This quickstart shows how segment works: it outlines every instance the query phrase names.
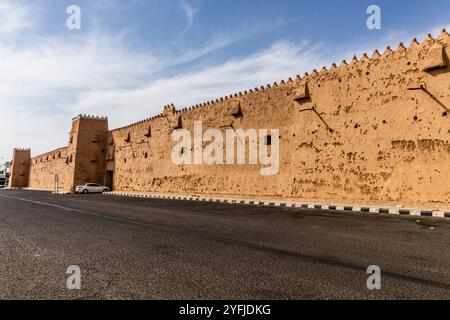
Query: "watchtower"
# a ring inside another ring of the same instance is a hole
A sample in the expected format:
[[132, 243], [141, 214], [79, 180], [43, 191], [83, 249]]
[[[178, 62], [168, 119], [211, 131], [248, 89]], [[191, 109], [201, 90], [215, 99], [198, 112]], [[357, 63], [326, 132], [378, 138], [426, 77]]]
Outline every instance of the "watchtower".
[[24, 188], [28, 187], [31, 162], [31, 149], [13, 149], [13, 157], [11, 165], [11, 170], [9, 182], [9, 188]]

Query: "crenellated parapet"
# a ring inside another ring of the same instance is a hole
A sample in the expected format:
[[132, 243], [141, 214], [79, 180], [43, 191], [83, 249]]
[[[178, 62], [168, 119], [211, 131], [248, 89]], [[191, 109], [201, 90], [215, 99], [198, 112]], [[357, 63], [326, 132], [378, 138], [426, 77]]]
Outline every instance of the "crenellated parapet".
[[12, 150], [15, 152], [24, 152], [26, 153], [31, 152], [31, 149], [29, 148], [16, 148]]
[[89, 115], [83, 114], [79, 114], [77, 117], [73, 118], [74, 121], [78, 119], [95, 120], [107, 121], [108, 119], [108, 117], [100, 116]]
[[[352, 70], [356, 70], [362, 67], [366, 68], [383, 64], [390, 64], [393, 60], [407, 57], [412, 54], [419, 60], [427, 60], [428, 55], [433, 55], [430, 62], [418, 61], [414, 64], [423, 64], [422, 71], [429, 71], [435, 68], [441, 68], [447, 66], [444, 54], [443, 48], [448, 45], [450, 36], [444, 28], [440, 33], [439, 37], [435, 38], [429, 33], [421, 43], [415, 38], [413, 38], [408, 48], [401, 41], [394, 51], [389, 45], [381, 54], [379, 50], [375, 49], [371, 55], [364, 53], [359, 57], [355, 54], [349, 63], [344, 59], [339, 65], [332, 63], [330, 67], [323, 66], [320, 70], [314, 69], [310, 72], [305, 72], [303, 76], [299, 75], [283, 80], [262, 86], [238, 92], [224, 96], [177, 110], [173, 104], [164, 106], [163, 113], [113, 130], [114, 131], [127, 130], [135, 126], [154, 121], [166, 117], [171, 117], [175, 114], [183, 115], [188, 112], [217, 107], [225, 108], [224, 104], [233, 101], [238, 101], [245, 98], [251, 98], [259, 94], [268, 94], [274, 91], [289, 88], [296, 90], [300, 86], [308, 86], [308, 83], [320, 82], [339, 77], [345, 77], [352, 73]], [[434, 50], [434, 53], [430, 53], [429, 50]], [[441, 55], [441, 59], [437, 58]]]
[[[177, 113], [182, 113], [203, 108], [207, 108], [214, 107], [232, 100], [238, 100], [247, 96], [266, 92], [281, 89], [287, 86], [293, 86], [319, 80], [327, 77], [333, 74], [344, 74], [359, 67], [382, 63], [389, 63], [394, 59], [407, 56], [412, 53], [417, 54], [418, 59], [427, 59], [427, 55], [435, 44], [434, 50], [438, 53], [430, 53], [436, 57], [441, 53], [444, 47], [448, 45], [449, 41], [449, 35], [445, 29], [442, 29], [439, 36], [435, 38], [429, 33], [421, 43], [415, 38], [413, 38], [408, 48], [401, 41], [394, 51], [389, 45], [381, 54], [376, 48], [371, 55], [364, 53], [359, 58], [355, 54], [349, 63], [345, 59], [338, 65], [334, 62], [328, 69], [325, 65], [320, 70], [314, 69], [309, 73], [307, 72], [302, 76], [298, 75], [295, 77], [284, 80], [263, 86], [238, 92], [215, 99], [180, 109], [175, 111]], [[174, 105], [164, 106], [164, 112], [157, 116], [116, 129], [119, 130], [129, 128], [135, 125], [154, 120], [163, 117], [168, 109]], [[441, 61], [433, 62], [428, 66], [423, 67], [424, 71], [431, 70], [435, 68], [445, 67], [444, 61], [446, 57], [442, 57]]]

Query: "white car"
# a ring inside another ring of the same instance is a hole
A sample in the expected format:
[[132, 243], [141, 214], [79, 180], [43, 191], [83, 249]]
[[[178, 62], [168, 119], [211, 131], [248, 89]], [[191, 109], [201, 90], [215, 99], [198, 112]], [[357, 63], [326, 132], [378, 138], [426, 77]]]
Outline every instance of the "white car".
[[77, 186], [75, 192], [79, 194], [80, 193], [86, 194], [93, 193], [100, 193], [109, 192], [110, 190], [108, 187], [93, 183], [88, 183], [84, 185]]

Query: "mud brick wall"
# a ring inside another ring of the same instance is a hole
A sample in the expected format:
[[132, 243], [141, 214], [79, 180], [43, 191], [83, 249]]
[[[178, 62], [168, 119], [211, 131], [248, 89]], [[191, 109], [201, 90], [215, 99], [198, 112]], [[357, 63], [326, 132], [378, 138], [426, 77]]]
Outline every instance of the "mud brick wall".
[[69, 156], [68, 148], [61, 148], [31, 159], [31, 165], [29, 183], [29, 187], [36, 189], [51, 189], [55, 188], [55, 174], [59, 175], [58, 188], [61, 190], [70, 189], [70, 186], [73, 174], [73, 170], [70, 169], [70, 164], [72, 160]]
[[[178, 111], [169, 106], [162, 115], [110, 132], [108, 140], [107, 170], [114, 172], [114, 186], [115, 190], [195, 194], [249, 196], [346, 202], [350, 201], [361, 202], [370, 201], [426, 204], [439, 203], [450, 203], [450, 121], [448, 109], [450, 105], [449, 35], [444, 30], [438, 39], [427, 37], [420, 45], [415, 39], [407, 49], [402, 43], [394, 50], [388, 47], [381, 55], [377, 50], [370, 57], [364, 56], [318, 72], [258, 88]], [[174, 144], [171, 140], [171, 133], [181, 118], [183, 128], [192, 130], [195, 119], [203, 121], [204, 128], [267, 129], [280, 129], [280, 173], [275, 176], [260, 176], [259, 166], [244, 166], [173, 165], [169, 154]], [[234, 117], [231, 112], [240, 106], [243, 117]]]
[[[450, 37], [444, 29], [436, 40], [429, 35], [421, 44], [414, 39], [407, 48], [402, 44], [393, 50], [389, 47], [382, 53], [376, 51], [369, 57], [366, 53], [361, 57], [302, 76], [242, 92], [180, 110], [171, 105], [166, 107], [161, 115], [119, 129], [108, 131], [107, 119], [81, 116], [74, 119], [69, 147], [32, 159], [30, 185], [34, 187], [48, 187], [55, 168], [61, 172], [65, 188], [73, 189], [76, 184], [95, 182], [108, 184], [118, 191], [134, 191], [164, 193], [290, 199], [326, 202], [374, 202], [448, 206], [450, 202], [450, 76]], [[261, 165], [175, 165], [171, 159], [171, 151], [176, 143], [171, 141], [171, 134], [179, 127], [193, 131], [194, 121], [203, 121], [203, 132], [210, 128], [223, 130], [232, 129], [280, 129], [280, 170], [276, 176], [261, 176]]]

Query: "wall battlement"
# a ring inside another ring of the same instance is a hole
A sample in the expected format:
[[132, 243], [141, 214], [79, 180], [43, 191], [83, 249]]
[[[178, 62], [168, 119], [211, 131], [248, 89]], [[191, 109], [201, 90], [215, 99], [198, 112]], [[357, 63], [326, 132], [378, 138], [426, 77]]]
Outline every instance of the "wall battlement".
[[73, 118], [73, 122], [74, 121], [78, 119], [96, 120], [108, 120], [108, 117], [98, 116], [91, 115], [79, 114], [77, 117]]
[[[290, 84], [294, 82], [307, 82], [322, 77], [330, 76], [330, 72], [347, 71], [349, 67], [357, 67], [366, 63], [375, 63], [380, 62], [380, 59], [386, 61], [387, 58], [394, 58], [398, 56], [407, 55], [409, 50], [416, 50], [419, 46], [425, 50], [429, 49], [431, 43], [437, 42], [446, 45], [450, 35], [447, 32], [445, 28], [442, 28], [439, 37], [435, 38], [430, 34], [428, 34], [421, 44], [418, 42], [417, 38], [413, 38], [409, 47], [405, 47], [402, 41], [400, 42], [394, 52], [389, 45], [386, 47], [382, 55], [376, 48], [370, 57], [367, 53], [363, 53], [360, 59], [355, 54], [353, 57], [349, 65], [346, 60], [343, 60], [339, 66], [334, 62], [329, 69], [325, 65], [318, 71], [317, 69], [313, 69], [311, 73], [305, 72], [304, 76], [298, 75], [294, 79], [292, 78], [271, 84], [242, 91], [191, 106], [182, 108], [176, 111], [178, 113], [182, 113], [196, 109], [213, 106], [226, 101], [247, 96], [247, 95], [273, 89], [273, 88], [282, 87]], [[125, 126], [112, 130], [122, 130], [144, 122], [151, 121], [163, 116], [163, 112], [159, 115]], [[169, 106], [174, 106], [173, 104]]]
[[12, 150], [15, 152], [26, 152], [31, 151], [31, 149], [27, 148], [16, 148]]
[[[92, 131], [83, 138], [76, 136], [77, 144], [70, 143], [66, 151], [74, 166], [72, 188], [75, 183], [101, 181], [120, 191], [131, 191], [204, 195], [251, 196], [326, 202], [389, 202], [427, 205], [440, 204], [447, 206], [450, 202], [450, 192], [446, 187], [450, 182], [450, 174], [445, 170], [450, 159], [450, 61], [450, 35], [443, 29], [438, 38], [434, 39], [429, 34], [420, 44], [415, 38], [407, 49], [401, 42], [394, 51], [389, 46], [381, 53], [376, 49], [370, 57], [365, 53], [359, 58], [355, 55], [350, 62], [345, 61], [299, 76], [257, 88], [246, 90], [177, 110], [173, 104], [165, 106], [161, 114], [108, 132], [106, 118], [100, 118], [97, 126], [98, 142], [91, 142]], [[205, 129], [280, 129], [280, 171], [276, 176], [264, 177], [260, 175], [260, 167], [249, 165], [186, 165], [178, 166], [171, 162], [171, 151], [174, 145], [170, 137], [174, 130], [182, 128], [192, 132], [194, 121], [202, 121]], [[78, 122], [93, 120], [91, 116], [78, 116], [73, 124], [72, 132], [80, 133]], [[34, 181], [50, 170], [35, 166]]]

